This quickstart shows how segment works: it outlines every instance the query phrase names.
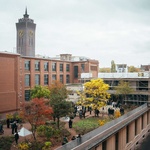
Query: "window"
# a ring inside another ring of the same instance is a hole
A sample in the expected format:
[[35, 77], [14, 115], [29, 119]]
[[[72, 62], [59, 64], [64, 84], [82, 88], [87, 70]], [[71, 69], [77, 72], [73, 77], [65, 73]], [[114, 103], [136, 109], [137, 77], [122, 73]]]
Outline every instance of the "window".
[[107, 141], [103, 141], [105, 142], [102, 142], [102, 150], [106, 150], [107, 148]]
[[40, 71], [40, 63], [41, 62], [37, 61], [35, 63], [35, 71]]
[[112, 86], [118, 86], [119, 82], [118, 80], [114, 80], [112, 83]]
[[66, 71], [69, 72], [70, 70], [70, 64], [66, 64]]
[[45, 74], [44, 77], [44, 85], [48, 85], [48, 74]]
[[144, 129], [144, 125], [143, 120], [144, 122], [144, 116], [142, 114], [141, 119], [141, 128]]
[[41, 75], [37, 74], [35, 76], [35, 85], [40, 85], [40, 76]]
[[63, 83], [63, 75], [60, 75], [60, 82]]
[[85, 70], [85, 64], [81, 64], [81, 72], [84, 72]]
[[148, 89], [148, 81], [139, 81], [135, 84], [137, 84], [136, 87], [137, 85], [137, 90], [147, 91]]
[[66, 83], [70, 83], [70, 75], [66, 75]]
[[30, 100], [30, 90], [25, 90], [25, 100], [28, 101]]
[[74, 78], [78, 78], [78, 66], [74, 66]]
[[44, 71], [48, 71], [48, 62], [44, 62]]
[[138, 122], [136, 118], [135, 123], [135, 128], [134, 126], [135, 130], [135, 137], [138, 133]]
[[30, 86], [30, 76], [31, 75], [27, 74], [25, 76], [25, 86]]
[[22, 49], [20, 48], [23, 44], [23, 38], [20, 37], [19, 40], [19, 49]]
[[56, 63], [52, 63], [52, 71], [56, 71]]
[[93, 71], [97, 71], [97, 66], [92, 66], [89, 68]]
[[129, 125], [127, 125], [126, 128], [126, 143], [130, 142], [129, 141], [129, 132], [130, 134], [129, 129]]
[[63, 69], [63, 64], [60, 64], [60, 70], [62, 73]]
[[[115, 135], [115, 148], [116, 146], [115, 150], [118, 150], [119, 148], [119, 142], [118, 144], [119, 138], [119, 134], [118, 131]], [[126, 144], [126, 141], [125, 142]]]
[[30, 61], [29, 60], [25, 60], [25, 69], [26, 71], [30, 71]]
[[56, 75], [52, 75], [52, 80], [56, 80]]

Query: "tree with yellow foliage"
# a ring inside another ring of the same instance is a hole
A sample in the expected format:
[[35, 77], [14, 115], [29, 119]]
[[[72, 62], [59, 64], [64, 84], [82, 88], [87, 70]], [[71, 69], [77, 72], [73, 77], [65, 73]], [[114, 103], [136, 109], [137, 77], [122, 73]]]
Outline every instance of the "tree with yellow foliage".
[[122, 95], [124, 99], [120, 102], [123, 103], [125, 101], [127, 101], [127, 95], [133, 92], [134, 90], [135, 89], [131, 88], [130, 83], [122, 80], [120, 80], [118, 86], [115, 87], [116, 93], [116, 95]]
[[109, 89], [109, 85], [104, 83], [105, 82], [101, 79], [92, 79], [91, 81], [87, 82], [84, 84], [84, 88], [83, 91], [78, 93], [80, 96], [80, 100], [79, 98], [78, 104], [80, 104], [87, 107], [88, 106], [92, 107], [93, 110], [98, 110], [102, 107], [105, 106], [108, 99], [109, 97], [110, 99], [110, 94], [106, 91]]

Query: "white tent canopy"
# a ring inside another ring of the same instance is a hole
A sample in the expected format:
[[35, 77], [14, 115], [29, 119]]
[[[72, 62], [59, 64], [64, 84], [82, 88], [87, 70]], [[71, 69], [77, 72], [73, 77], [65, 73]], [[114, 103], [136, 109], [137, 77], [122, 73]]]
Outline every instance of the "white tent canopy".
[[18, 131], [19, 136], [24, 136], [22, 137], [29, 135], [33, 133], [31, 132], [25, 128], [23, 126], [19, 132]]

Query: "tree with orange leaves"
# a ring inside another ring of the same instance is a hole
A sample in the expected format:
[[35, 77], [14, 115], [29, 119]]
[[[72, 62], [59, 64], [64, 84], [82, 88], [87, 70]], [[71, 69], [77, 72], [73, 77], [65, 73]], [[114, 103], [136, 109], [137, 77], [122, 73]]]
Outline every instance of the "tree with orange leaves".
[[48, 105], [47, 106], [48, 101], [47, 101], [42, 98], [38, 99], [40, 98], [35, 98], [28, 102], [23, 103], [21, 107], [20, 114], [21, 118], [26, 121], [30, 123], [33, 137], [34, 137], [35, 142], [36, 140], [36, 135], [35, 137], [36, 129], [37, 127], [42, 124], [45, 124], [46, 120], [47, 119], [51, 119], [52, 117], [51, 115], [53, 112], [52, 108]]

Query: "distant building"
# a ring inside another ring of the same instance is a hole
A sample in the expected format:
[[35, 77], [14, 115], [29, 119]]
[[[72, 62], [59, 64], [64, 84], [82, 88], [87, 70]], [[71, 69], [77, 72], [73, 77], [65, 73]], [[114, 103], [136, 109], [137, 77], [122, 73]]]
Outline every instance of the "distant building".
[[[105, 83], [109, 84], [109, 86], [110, 86], [108, 91], [111, 95], [111, 99], [116, 101], [116, 100], [120, 99], [121, 100], [123, 99], [122, 95], [120, 95], [116, 97], [115, 92], [115, 87], [118, 86], [120, 80], [122, 80], [126, 82], [129, 82], [130, 85], [133, 90], [134, 91], [126, 96], [127, 97], [126, 101], [131, 103], [138, 104], [142, 104], [148, 102], [150, 102], [150, 76], [149, 72], [143, 72], [129, 73], [123, 72], [121, 73], [98, 73], [98, 78], [99, 78], [103, 79]], [[81, 80], [84, 80], [84, 82], [88, 81], [92, 79], [93, 79], [90, 75], [90, 73], [85, 73], [81, 74]]]
[[116, 64], [116, 72], [119, 73], [127, 73], [128, 71], [128, 69], [127, 64]]
[[150, 65], [141, 65], [141, 71], [150, 71]]

